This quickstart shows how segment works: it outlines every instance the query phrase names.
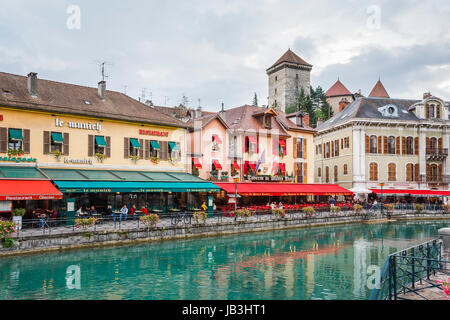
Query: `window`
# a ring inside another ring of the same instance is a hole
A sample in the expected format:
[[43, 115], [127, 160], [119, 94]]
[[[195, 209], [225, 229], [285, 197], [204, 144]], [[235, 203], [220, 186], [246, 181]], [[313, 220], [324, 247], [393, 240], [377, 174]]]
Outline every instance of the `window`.
[[343, 169], [343, 174], [346, 175], [348, 174], [348, 165], [346, 164], [344, 164]]
[[388, 139], [388, 154], [395, 154], [395, 137], [391, 136]]
[[161, 150], [160, 146], [158, 142], [159, 141], [151, 140], [150, 143], [150, 157], [154, 157], [159, 158], [159, 154]]
[[339, 156], [339, 140], [335, 140], [335, 143], [334, 141], [335, 145], [334, 149], [335, 151], [335, 156]]
[[179, 146], [180, 145], [175, 142], [168, 142], [168, 144], [169, 158], [172, 160], [176, 160], [176, 161], [180, 160], [181, 156], [181, 154]]
[[414, 168], [413, 164], [407, 164], [406, 167], [406, 181], [412, 182], [413, 180], [414, 182], [414, 177], [413, 172], [414, 174]]
[[374, 153], [374, 154], [378, 153], [378, 143], [377, 145], [378, 140], [376, 136], [374, 136], [374, 135], [370, 137], [370, 153]]
[[429, 118], [434, 118], [435, 116], [435, 108], [434, 104], [433, 104], [429, 106]]
[[337, 182], [338, 180], [338, 167], [336, 164], [334, 167], [334, 182]]
[[277, 89], [275, 87], [275, 95], [277, 95]]
[[265, 115], [264, 118], [264, 122], [265, 128], [266, 128], [270, 129], [271, 127], [271, 116], [269, 115]]
[[237, 156], [237, 136], [232, 136], [230, 140], [229, 138], [229, 151], [231, 156]]
[[95, 153], [97, 153], [105, 155], [106, 148], [107, 146], [106, 141], [104, 136], [95, 136], [95, 149], [94, 147]]
[[12, 150], [22, 150], [23, 139], [22, 130], [23, 129], [9, 129], [8, 140], [8, 148]]
[[434, 138], [430, 138], [429, 143], [429, 148], [432, 152], [436, 152], [437, 148], [437, 138], [433, 137]]
[[216, 152], [220, 151], [220, 146], [222, 142], [222, 141], [218, 135], [214, 134], [213, 133], [211, 140], [211, 148], [212, 152]]
[[245, 136], [245, 152], [247, 152], [251, 154], [258, 153], [258, 141], [256, 137]]
[[378, 179], [378, 165], [375, 163], [370, 163], [369, 170], [370, 170], [369, 174], [370, 178], [370, 181], [377, 181]]
[[51, 132], [51, 139], [50, 148], [50, 152], [63, 152], [63, 147], [64, 141], [62, 133], [58, 132]]
[[276, 75], [275, 77], [275, 81], [278, 81], [278, 77]]
[[428, 181], [437, 181], [438, 179], [438, 166], [435, 164], [431, 164], [433, 165], [429, 165]]
[[296, 138], [297, 140], [296, 146], [297, 152], [297, 158], [303, 158], [303, 138]]
[[140, 143], [139, 143], [138, 139], [130, 138], [129, 147], [129, 155], [132, 156], [138, 156], [139, 154], [139, 150], [141, 147]]
[[297, 163], [296, 168], [297, 166], [297, 170], [296, 174], [297, 178], [297, 183], [302, 183], [304, 182], [303, 175], [303, 163]]
[[391, 181], [396, 181], [396, 165], [392, 163], [388, 165], [388, 180]]
[[325, 176], [326, 180], [326, 183], [329, 183], [329, 169], [328, 165], [325, 169], [327, 170], [325, 170], [326, 172], [325, 171], [326, 178]]
[[318, 177], [321, 177], [321, 168], [318, 168]]
[[409, 155], [413, 155], [414, 151], [413, 146], [413, 137], [407, 137], [406, 140], [406, 154]]

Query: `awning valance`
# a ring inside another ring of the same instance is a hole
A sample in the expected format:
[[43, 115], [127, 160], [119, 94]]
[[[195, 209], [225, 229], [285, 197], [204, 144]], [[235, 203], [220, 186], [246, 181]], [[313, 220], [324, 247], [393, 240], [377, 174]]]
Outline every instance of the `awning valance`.
[[95, 141], [97, 146], [100, 147], [107, 147], [107, 144], [104, 137], [102, 136], [95, 136]]
[[[338, 185], [332, 184], [304, 184], [282, 183], [237, 183], [237, 193], [243, 196], [291, 196], [314, 195], [352, 195], [352, 192]], [[234, 194], [235, 183], [214, 183], [228, 193]]]
[[202, 166], [198, 159], [197, 158], [193, 158], [192, 160], [195, 167], [199, 169], [203, 168], [202, 167]]
[[256, 168], [256, 164], [254, 163], [248, 163], [248, 166], [252, 169], [250, 170], [255, 171]]
[[55, 143], [63, 144], [64, 142], [63, 136], [62, 133], [58, 132], [52, 132], [51, 135], [52, 142]]
[[27, 200], [38, 200], [57, 199], [61, 199], [63, 195], [58, 189], [54, 187], [50, 181], [28, 180], [0, 180], [0, 201]]
[[[450, 190], [427, 190], [397, 189], [383, 189], [382, 191], [383, 195], [392, 194], [403, 194], [408, 195], [406, 194], [415, 195], [422, 195], [427, 196], [425, 195], [440, 196], [450, 196]], [[373, 192], [377, 194], [381, 194], [381, 189], [369, 189]]]
[[213, 163], [216, 170], [222, 170], [222, 167], [218, 160], [213, 160]]
[[278, 139], [280, 140], [278, 141], [280, 146], [284, 149], [286, 148], [286, 140], [282, 139]]
[[55, 181], [56, 184], [61, 192], [66, 193], [104, 193], [127, 192], [134, 193], [157, 192], [217, 192], [221, 189], [210, 182], [163, 182], [157, 181], [153, 182], [135, 181]]

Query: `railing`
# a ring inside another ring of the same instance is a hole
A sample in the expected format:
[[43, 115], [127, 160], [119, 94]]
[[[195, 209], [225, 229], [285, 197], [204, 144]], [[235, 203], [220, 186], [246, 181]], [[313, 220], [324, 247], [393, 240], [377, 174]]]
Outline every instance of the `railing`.
[[446, 148], [426, 148], [426, 155], [429, 156], [448, 156], [448, 149]]
[[410, 293], [417, 295], [424, 299], [427, 299], [421, 293], [422, 290], [440, 286], [430, 279], [430, 275], [436, 275], [437, 270], [444, 273], [449, 273], [450, 261], [442, 260], [442, 241], [437, 239], [389, 255], [382, 268], [380, 276], [370, 296], [370, 300], [408, 300], [404, 295]]

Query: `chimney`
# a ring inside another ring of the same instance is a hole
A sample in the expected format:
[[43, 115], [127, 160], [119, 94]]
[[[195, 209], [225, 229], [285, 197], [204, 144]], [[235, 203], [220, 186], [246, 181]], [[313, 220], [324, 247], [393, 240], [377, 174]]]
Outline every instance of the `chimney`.
[[222, 103], [221, 110], [219, 113], [219, 115], [225, 122], [226, 120], [226, 113], [224, 109], [224, 103]]
[[28, 75], [28, 79], [27, 83], [29, 94], [33, 97], [37, 97], [37, 73], [31, 72]]
[[426, 99], [432, 96], [430, 92], [427, 92], [423, 94], [423, 99]]
[[318, 118], [316, 123], [316, 127], [320, 126], [323, 122], [320, 118]]
[[303, 125], [310, 126], [310, 117], [309, 113], [305, 113], [303, 119]]
[[104, 101], [106, 98], [106, 81], [100, 81], [98, 84], [98, 94], [100, 98]]
[[202, 115], [202, 110], [200, 106], [195, 110], [194, 117], [195, 118], [200, 118]]
[[346, 99], [342, 99], [339, 103], [339, 112], [343, 111], [345, 108], [349, 103]]

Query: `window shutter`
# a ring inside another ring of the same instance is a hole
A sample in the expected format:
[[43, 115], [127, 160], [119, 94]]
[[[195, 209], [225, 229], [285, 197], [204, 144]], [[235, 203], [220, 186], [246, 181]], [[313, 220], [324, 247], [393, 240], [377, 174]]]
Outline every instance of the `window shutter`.
[[106, 145], [105, 156], [108, 158], [112, 157], [111, 156], [111, 137], [107, 136], [105, 137], [107, 146]]
[[259, 151], [259, 134], [257, 137], [257, 141], [256, 152], [258, 155]]
[[67, 156], [68, 154], [69, 156], [69, 133], [64, 133], [63, 136], [64, 141], [63, 150], [63, 154]]
[[145, 140], [144, 143], [144, 155], [145, 153], [144, 159], [147, 160], [149, 159], [150, 155], [150, 140]]
[[336, 146], [337, 150], [336, 155], [339, 156], [339, 150], [340, 152], [339, 144], [339, 140], [337, 140], [337, 142]]
[[[297, 159], [297, 138], [295, 137], [293, 137], [293, 158], [296, 159]], [[317, 147], [316, 149], [316, 154], [317, 152]]]
[[294, 174], [296, 183], [302, 183], [299, 180], [298, 167], [298, 163], [296, 162], [294, 162]]
[[307, 169], [307, 163], [303, 163], [303, 183], [307, 183], [307, 178], [308, 174]]
[[7, 128], [2, 128], [4, 127], [0, 128], [0, 152], [3, 153], [7, 153]]
[[439, 164], [438, 169], [438, 180], [441, 181], [442, 181], [443, 168], [442, 164]]
[[307, 159], [307, 140], [306, 138], [302, 140], [303, 142], [303, 159]]
[[139, 158], [142, 159], [144, 158], [144, 141], [143, 139], [139, 139], [139, 143], [141, 146], [141, 148], [139, 150]]
[[426, 168], [426, 169], [427, 178], [428, 180], [431, 175], [431, 166], [432, 165], [428, 164], [427, 163]]
[[334, 144], [335, 146], [334, 142], [331, 142], [331, 151], [332, 149], [331, 153], [331, 157], [334, 157], [335, 155], [335, 151]]
[[28, 129], [24, 129], [23, 132], [23, 150], [25, 154], [29, 154], [30, 152], [30, 130]]
[[402, 137], [402, 155], [406, 155], [407, 151], [406, 153], [406, 137]]
[[426, 140], [426, 148], [429, 149], [431, 148], [430, 143], [430, 138], [427, 137]]
[[366, 154], [370, 153], [370, 139], [368, 135], [366, 133], [365, 140], [366, 146], [365, 150]]
[[419, 181], [420, 171], [420, 169], [419, 164], [415, 164], [414, 167], [414, 179], [417, 183]]
[[383, 146], [384, 146], [383, 151], [384, 154], [388, 154], [388, 139], [385, 135], [383, 138], [384, 143]]
[[443, 140], [444, 139], [440, 138], [438, 140], [438, 148], [441, 149], [442, 149], [443, 145]]
[[245, 136], [244, 141], [244, 146], [245, 144], [244, 148], [245, 148], [244, 152], [247, 153], [248, 151], [248, 138], [249, 137]]
[[176, 144], [178, 148], [178, 155], [181, 160], [181, 153], [182, 155], [181, 150], [181, 144], [182, 143], [178, 142]]
[[94, 154], [94, 136], [92, 135], [88, 135], [88, 157], [92, 157]]
[[160, 159], [163, 161], [167, 161], [168, 159], [168, 142], [166, 141], [160, 141], [161, 155]]
[[396, 154], [398, 155], [402, 154], [400, 152], [401, 148], [400, 141], [400, 137], [397, 137], [396, 140], [396, 147], [395, 145], [396, 150]]
[[440, 112], [441, 114], [441, 109], [439, 105], [437, 105], [436, 108], [436, 118], [440, 119], [441, 117]]
[[129, 138], [124, 138], [124, 158], [127, 159], [129, 158]]
[[426, 110], [426, 118], [428, 119], [430, 116], [429, 104], [428, 106], [427, 104], [425, 108]]
[[44, 131], [43, 134], [43, 154], [49, 154], [50, 152], [50, 132], [48, 131]]
[[416, 137], [414, 139], [414, 151], [415, 155], [418, 155], [419, 153], [419, 139], [420, 138]]

